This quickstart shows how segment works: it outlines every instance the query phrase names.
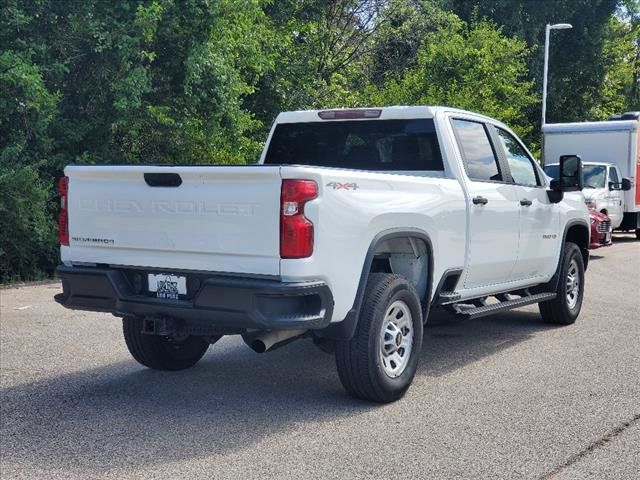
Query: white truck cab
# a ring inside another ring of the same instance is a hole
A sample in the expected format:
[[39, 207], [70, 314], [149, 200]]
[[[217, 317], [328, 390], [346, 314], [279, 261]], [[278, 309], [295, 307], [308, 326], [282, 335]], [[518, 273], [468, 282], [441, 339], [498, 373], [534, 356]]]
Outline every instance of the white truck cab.
[[[614, 164], [593, 162], [583, 162], [583, 192], [587, 206], [609, 216], [613, 230], [619, 228], [623, 220], [625, 200], [624, 194], [625, 192], [622, 180], [623, 178], [618, 167]], [[559, 172], [559, 163], [551, 163], [544, 166], [544, 172], [552, 178], [558, 178]]]
[[108, 312], [122, 318], [125, 341], [133, 357], [145, 367], [175, 371], [195, 364], [222, 335], [240, 335], [256, 352], [264, 352], [299, 337], [311, 337], [322, 349], [335, 351], [338, 374], [347, 391], [359, 398], [386, 403], [401, 398], [413, 379], [420, 356], [424, 324], [432, 307], [444, 308], [458, 316], [471, 319], [537, 302], [544, 320], [562, 325], [574, 323], [581, 309], [589, 242], [589, 216], [581, 191], [581, 160], [573, 154], [561, 158], [559, 180], [550, 181], [518, 137], [504, 123], [475, 113], [444, 107], [398, 107], [287, 112], [278, 115], [258, 163], [250, 166], [68, 166], [60, 183], [62, 209], [59, 219], [62, 264], [56, 269], [64, 290], [55, 299], [66, 308]]

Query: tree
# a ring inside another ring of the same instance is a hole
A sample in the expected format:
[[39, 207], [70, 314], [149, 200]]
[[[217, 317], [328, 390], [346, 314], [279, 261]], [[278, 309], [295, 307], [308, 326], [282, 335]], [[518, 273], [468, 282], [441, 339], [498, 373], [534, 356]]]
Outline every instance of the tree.
[[48, 131], [55, 117], [58, 97], [47, 90], [44, 84], [41, 69], [31, 62], [28, 54], [5, 50], [0, 53], [0, 225], [0, 282], [24, 278], [36, 278], [51, 274], [55, 256], [54, 249], [55, 241], [51, 187], [48, 175], [40, 173], [50, 168], [52, 141]]
[[418, 56], [418, 52], [429, 33], [433, 33], [448, 24], [448, 14], [435, 3], [431, 1], [401, 0], [390, 0], [380, 14], [385, 20], [372, 37], [372, 43], [368, 69], [369, 81], [380, 87], [387, 79], [400, 77], [406, 69], [415, 66]]
[[391, 79], [380, 88], [371, 85], [366, 92], [371, 103], [378, 105], [401, 104], [445, 105], [477, 111], [499, 119], [514, 127], [521, 135], [530, 132], [531, 126], [526, 115], [526, 109], [536, 101], [531, 92], [532, 82], [528, 80], [525, 62], [528, 51], [524, 41], [507, 37], [494, 25], [485, 21], [470, 25], [453, 15], [449, 15], [449, 25], [427, 35], [422, 46], [417, 53], [417, 62], [414, 68], [407, 69], [400, 79]]
[[264, 9], [270, 21], [270, 30], [273, 34], [271, 46], [274, 59], [273, 66], [260, 78], [256, 93], [247, 100], [246, 105], [264, 124], [269, 125], [281, 110], [334, 107], [336, 99], [346, 102], [343, 106], [349, 106], [357, 93], [368, 81], [366, 66], [372, 50], [372, 37], [388, 22], [388, 16], [382, 13], [394, 8], [387, 0], [332, 0], [320, 2], [313, 0], [279, 0], [267, 4]]
[[55, 247], [56, 243], [51, 201], [51, 189], [48, 182], [43, 182], [39, 173], [34, 167], [27, 165], [12, 167], [3, 166], [0, 171], [0, 217], [3, 227], [0, 233], [0, 282], [39, 278], [52, 275], [57, 253]]
[[59, 118], [51, 135], [58, 140], [55, 150], [63, 156], [63, 162], [136, 163], [187, 163], [242, 162], [257, 157], [260, 144], [249, 136], [256, 126], [251, 113], [242, 108], [242, 98], [252, 92], [257, 79], [271, 60], [262, 54], [265, 39], [264, 14], [257, 0], [243, 2], [220, 0], [213, 2], [161, 0], [142, 2], [107, 2], [93, 0], [64, 2], [25, 2], [8, 7], [10, 16], [22, 19], [20, 24], [4, 24], [2, 33], [3, 47], [31, 52], [33, 63], [45, 67], [44, 81], [48, 91], [60, 93]]
[[[608, 30], [609, 21], [619, 2], [615, 0], [496, 0], [489, 2], [478, 0], [447, 0], [448, 6], [465, 20], [469, 21], [479, 18], [487, 18], [501, 26], [505, 34], [516, 36], [524, 40], [530, 46], [530, 54], [527, 59], [527, 65], [537, 88], [538, 98], [541, 98], [543, 63], [544, 31], [546, 23], [568, 22], [574, 26], [572, 30], [554, 31], [550, 48], [550, 67], [547, 122], [581, 121], [590, 119], [591, 106], [601, 101], [600, 95], [606, 67], [601, 55]], [[531, 123], [540, 126], [540, 110], [538, 104], [528, 112]]]
[[592, 119], [606, 119], [611, 115], [627, 111], [640, 110], [640, 99], [638, 95], [638, 83], [640, 64], [640, 22], [634, 23], [626, 16], [622, 17], [612, 16], [602, 54], [606, 69], [599, 102], [594, 102], [589, 114]]
[[1, 278], [33, 278], [53, 271], [55, 244], [53, 185], [68, 163], [242, 163], [256, 160], [262, 143], [252, 135], [261, 126], [243, 106], [243, 99], [253, 92], [255, 84], [272, 60], [263, 51], [268, 38], [264, 13], [258, 0], [236, 1], [163, 0], [105, 2], [98, 0], [61, 2], [8, 0], [0, 6], [0, 175], [2, 194], [0, 201], [0, 221], [9, 226], [0, 234]]
[[[618, 36], [619, 41], [617, 45], [617, 50], [619, 54], [611, 64], [613, 69], [617, 68], [624, 70], [622, 65], [630, 65], [631, 75], [630, 79], [626, 78], [628, 85], [626, 89], [626, 101], [623, 110], [632, 111], [640, 111], [640, 0], [623, 0], [621, 7], [618, 13], [614, 18], [620, 21], [618, 25], [622, 31]], [[615, 43], [615, 39], [612, 42], [612, 50], [616, 50]], [[624, 83], [625, 79], [621, 81]]]

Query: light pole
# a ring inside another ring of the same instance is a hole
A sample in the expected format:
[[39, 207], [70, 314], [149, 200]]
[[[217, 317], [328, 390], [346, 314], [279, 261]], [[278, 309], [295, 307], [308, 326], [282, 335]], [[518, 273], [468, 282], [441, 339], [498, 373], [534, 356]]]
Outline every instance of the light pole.
[[549, 24], [546, 25], [545, 34], [544, 64], [543, 83], [543, 91], [542, 114], [542, 126], [546, 125], [546, 110], [547, 88], [548, 66], [549, 49], [549, 45], [550, 31], [553, 30], [570, 29], [574, 27], [570, 24], [566, 23], [558, 23], [553, 25]]

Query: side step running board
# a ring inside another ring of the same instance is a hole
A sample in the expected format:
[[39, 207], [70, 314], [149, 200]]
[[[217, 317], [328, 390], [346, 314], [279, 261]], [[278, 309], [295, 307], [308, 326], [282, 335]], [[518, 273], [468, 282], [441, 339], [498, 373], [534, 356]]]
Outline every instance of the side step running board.
[[454, 303], [460, 299], [461, 295], [454, 292], [453, 292], [444, 291], [439, 294], [437, 304], [442, 306], [445, 305], [449, 304]]
[[459, 316], [468, 319], [473, 319], [516, 308], [553, 299], [558, 295], [555, 293], [538, 293], [540, 294], [525, 295], [519, 298], [501, 301], [493, 304], [486, 304], [478, 306], [463, 304], [458, 304], [452, 305], [454, 313]]

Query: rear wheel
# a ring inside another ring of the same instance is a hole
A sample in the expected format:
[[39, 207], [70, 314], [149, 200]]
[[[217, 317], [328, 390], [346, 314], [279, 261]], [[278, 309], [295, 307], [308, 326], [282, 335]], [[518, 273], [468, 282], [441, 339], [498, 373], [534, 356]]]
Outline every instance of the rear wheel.
[[557, 295], [555, 299], [548, 301], [539, 303], [540, 313], [546, 322], [565, 325], [573, 324], [577, 318], [580, 312], [583, 298], [584, 286], [584, 263], [582, 255], [579, 248], [576, 244], [568, 242], [564, 246], [560, 276], [556, 290]]
[[141, 317], [128, 316], [123, 318], [123, 331], [126, 344], [130, 353], [137, 362], [151, 369], [176, 371], [188, 368], [196, 364], [206, 352], [210, 343], [200, 337], [190, 336], [179, 338], [142, 334], [143, 321]]
[[414, 288], [405, 278], [398, 275], [374, 273], [369, 278], [355, 334], [350, 340], [337, 342], [335, 351], [337, 368], [341, 382], [349, 393], [358, 398], [376, 402], [387, 403], [399, 399], [407, 390], [415, 374], [422, 344], [423, 327], [421, 305]]

